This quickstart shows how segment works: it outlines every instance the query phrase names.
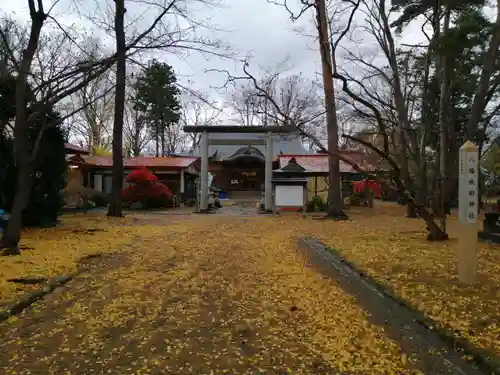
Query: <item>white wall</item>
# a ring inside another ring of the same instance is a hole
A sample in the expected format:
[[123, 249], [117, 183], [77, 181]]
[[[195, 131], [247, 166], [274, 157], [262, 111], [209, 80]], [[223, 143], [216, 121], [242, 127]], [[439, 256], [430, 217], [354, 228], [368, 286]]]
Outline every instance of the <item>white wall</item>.
[[300, 185], [291, 185], [283, 186], [277, 185], [275, 192], [275, 205], [279, 207], [299, 207], [303, 206], [304, 200], [304, 187]]

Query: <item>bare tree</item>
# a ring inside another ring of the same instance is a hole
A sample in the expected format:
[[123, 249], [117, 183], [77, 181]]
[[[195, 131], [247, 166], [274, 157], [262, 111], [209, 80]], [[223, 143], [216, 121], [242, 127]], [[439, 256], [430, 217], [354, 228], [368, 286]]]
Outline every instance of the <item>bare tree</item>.
[[478, 126], [482, 121], [483, 113], [492, 97], [493, 92], [497, 89], [500, 82], [498, 75], [493, 81], [492, 78], [496, 70], [495, 64], [499, 56], [500, 38], [500, 1], [496, 0], [496, 18], [493, 27], [493, 32], [486, 51], [483, 62], [483, 66], [478, 84], [476, 89], [467, 127], [467, 138], [473, 140], [478, 133]]
[[[239, 77], [231, 76], [227, 71], [216, 69], [211, 70], [225, 73], [228, 78], [227, 83], [232, 83], [231, 96], [243, 96], [240, 91], [243, 87], [246, 101], [252, 105], [246, 108], [243, 116], [256, 119], [264, 124], [276, 126], [285, 125], [291, 121], [311, 128], [321, 127], [325, 115], [324, 105], [319, 94], [320, 87], [316, 82], [309, 80], [298, 74], [288, 74], [280, 69], [281, 63], [275, 71], [265, 70], [261, 78], [256, 78], [258, 90], [249, 76], [255, 77], [248, 72], [248, 62], [244, 62], [245, 77]], [[248, 80], [243, 84], [236, 84], [240, 80]], [[264, 94], [258, 89], [265, 90]], [[274, 101], [272, 105], [269, 100]]]
[[[451, 107], [449, 93], [453, 83], [450, 79], [450, 66], [446, 56], [439, 54], [433, 59], [431, 46], [440, 35], [448, 32], [450, 18], [449, 9], [433, 9], [427, 17], [432, 26], [433, 36], [427, 36], [429, 45], [417, 47], [425, 50], [416, 53], [424, 61], [423, 68], [416, 69], [412, 67], [410, 57], [415, 55], [414, 51], [398, 51], [396, 47], [396, 37], [391, 28], [389, 20], [391, 15], [384, 0], [374, 2], [360, 1], [361, 11], [365, 16], [364, 24], [359, 27], [367, 35], [373, 37], [381, 51], [383, 59], [379, 65], [362, 57], [352, 58], [368, 69], [364, 77], [355, 79], [337, 68], [336, 77], [343, 82], [343, 90], [358, 108], [358, 112], [374, 116], [380, 134], [386, 139], [383, 149], [371, 143], [367, 146], [377, 150], [386, 159], [392, 158], [396, 168], [396, 179], [400, 178], [399, 183], [400, 189], [409, 199], [409, 208], [414, 207], [420, 216], [426, 221], [429, 232], [429, 239], [439, 240], [447, 238], [445, 202], [456, 187], [458, 169], [457, 162], [458, 149], [464, 140], [456, 132], [456, 122], [452, 120], [456, 109]], [[440, 88], [438, 117], [439, 129], [435, 128], [430, 114], [430, 72], [433, 67], [437, 73], [438, 84]], [[475, 121], [474, 130], [470, 128], [471, 118], [477, 117], [477, 101], [483, 101], [477, 90], [472, 106], [472, 112], [476, 115], [468, 117], [467, 138], [481, 141], [481, 134], [484, 130], [483, 121]], [[386, 86], [387, 90], [375, 90], [367, 86], [365, 77], [377, 76]], [[497, 53], [498, 47], [492, 51], [491, 46], [498, 42], [498, 29], [494, 28], [490, 43], [486, 50], [485, 57]], [[499, 85], [496, 76], [489, 84], [485, 96], [489, 101], [493, 97], [489, 94]], [[492, 72], [486, 64], [481, 72], [478, 90], [485, 75], [490, 79]], [[388, 148], [391, 129], [394, 129], [397, 147]], [[377, 95], [378, 92], [390, 93], [383, 106]], [[439, 136], [435, 145], [430, 144], [431, 133], [438, 131]], [[432, 210], [428, 206], [427, 195], [433, 196]], [[480, 118], [485, 115], [485, 106], [480, 104]], [[437, 216], [441, 218], [440, 227], [433, 221]], [[439, 21], [441, 12], [444, 12], [444, 22]], [[354, 92], [353, 86], [358, 87], [358, 93]], [[431, 162], [435, 167], [429, 168]]]
[[125, 0], [114, 0], [115, 4], [115, 14], [114, 29], [116, 37], [116, 53], [117, 57], [116, 64], [116, 75], [114, 109], [113, 135], [112, 142], [112, 155], [113, 163], [112, 186], [111, 197], [107, 215], [115, 217], [122, 217], [122, 195], [124, 170], [123, 151], [123, 128], [125, 108], [126, 84], [126, 54], [125, 15]]
[[[212, 103], [206, 99], [199, 95], [197, 97], [187, 96], [182, 100], [182, 110], [180, 120], [180, 124], [183, 126], [193, 125], [191, 126], [206, 126], [218, 124], [218, 119], [222, 110], [218, 108], [216, 103]], [[188, 133], [190, 144], [186, 145], [187, 149], [194, 150], [198, 145], [201, 138], [201, 134], [195, 133]]]
[[95, 80], [90, 82], [81, 90], [73, 95], [73, 105], [77, 108], [83, 108], [80, 112], [76, 113], [72, 120], [72, 126], [71, 130], [73, 135], [79, 138], [83, 138], [85, 147], [90, 150], [101, 149], [108, 149], [111, 144], [111, 123], [113, 119], [114, 92], [115, 84], [112, 80], [112, 72], [108, 71]]
[[287, 116], [282, 116], [274, 107], [266, 108], [261, 106], [259, 112], [269, 117], [270, 124], [275, 125], [282, 125], [291, 119], [296, 123], [303, 123], [314, 128], [323, 122], [323, 116], [325, 113], [323, 101], [319, 94], [320, 86], [315, 82], [307, 79], [300, 75], [295, 74], [287, 76], [283, 76], [278, 72], [270, 77], [266, 77], [263, 81], [267, 83], [267, 89], [270, 95], [281, 109], [280, 113], [285, 113]]
[[230, 94], [230, 107], [233, 117], [233, 121], [237, 122], [239, 125], [246, 126], [258, 125], [263, 121], [261, 116], [257, 113], [267, 104], [263, 101], [255, 93], [255, 88], [247, 82], [242, 84], [236, 85]]
[[30, 146], [28, 115], [26, 110], [26, 106], [28, 93], [28, 79], [31, 69], [31, 67], [38, 45], [42, 28], [47, 16], [43, 9], [43, 3], [40, 1], [37, 8], [33, 0], [28, 2], [32, 24], [30, 29], [28, 42], [22, 53], [22, 57], [19, 64], [13, 52], [9, 47], [7, 38], [2, 30], [0, 33], [10, 57], [11, 61], [18, 67], [17, 71], [16, 86], [16, 119], [14, 129], [14, 144], [16, 151], [16, 159], [19, 168], [17, 186], [17, 191], [14, 202], [11, 218], [5, 234], [2, 239], [2, 247], [8, 248], [10, 253], [19, 253], [18, 245], [22, 223], [22, 215], [29, 199], [30, 193], [33, 153]]
[[139, 156], [148, 143], [151, 139], [149, 132], [147, 130], [147, 124], [144, 113], [134, 107], [130, 100], [126, 104], [124, 127], [124, 143], [125, 153], [129, 156]]
[[[409, 109], [408, 94], [405, 90], [404, 73], [405, 65], [401, 66], [396, 48], [396, 42], [389, 23], [389, 16], [384, 0], [380, 0], [376, 2], [356, 2], [353, 7], [348, 26], [339, 36], [346, 35], [354, 17], [354, 12], [362, 5], [361, 11], [366, 17], [364, 21], [367, 26], [362, 26], [377, 42], [388, 67], [381, 68], [366, 59], [357, 59], [363, 66], [375, 71], [379, 81], [387, 85], [388, 90], [381, 92], [390, 93], [390, 101], [369, 89], [362, 80], [353, 79], [336, 67], [334, 71], [334, 77], [342, 82], [342, 90], [355, 104], [360, 106], [361, 112], [368, 112], [375, 117], [377, 128], [383, 139], [383, 150], [379, 149], [371, 143], [359, 138], [348, 135], [346, 137], [370, 148], [388, 161], [394, 173], [393, 179], [400, 193], [408, 198], [410, 208], [415, 208], [419, 214], [426, 222], [429, 233], [429, 239], [438, 240], [447, 239], [447, 234], [436, 224], [434, 214], [416, 192], [416, 184], [411, 171], [418, 169], [410, 165], [409, 160], [415, 161], [410, 152], [416, 151], [417, 140], [411, 126], [412, 121], [409, 115]], [[391, 150], [390, 145], [390, 134], [389, 125], [394, 127], [395, 141]], [[332, 52], [335, 55], [340, 39], [330, 41]], [[355, 93], [348, 84], [353, 81], [361, 91]]]
[[172, 124], [165, 129], [164, 140], [165, 147], [165, 151], [167, 155], [171, 155], [180, 152], [184, 152], [188, 147], [189, 142], [188, 137], [182, 130], [184, 125], [180, 121]]
[[339, 142], [337, 112], [335, 98], [335, 93], [333, 76], [334, 68], [336, 65], [336, 55], [331, 51], [327, 9], [326, 4], [326, 0], [317, 0], [314, 5], [316, 17], [316, 26], [318, 33], [319, 48], [321, 59], [326, 113], [327, 133], [329, 156], [329, 178], [328, 201], [328, 216], [333, 218], [342, 219], [348, 218], [343, 209], [343, 204], [339, 160], [335, 156], [338, 152]]
[[[282, 72], [268, 73], [262, 82], [266, 82], [266, 89], [269, 95], [279, 107], [280, 111], [268, 103], [265, 107], [259, 109], [259, 114], [264, 117], [266, 124], [279, 126], [280, 125], [285, 125], [292, 119], [293, 123], [302, 124], [304, 130], [309, 134], [314, 134], [316, 138], [320, 140], [326, 144], [327, 139], [326, 116], [324, 101], [321, 95], [321, 85], [314, 81], [307, 79], [300, 74], [284, 75]], [[318, 148], [306, 138], [303, 140], [308, 143], [311, 150]], [[261, 102], [266, 103], [263, 99]]]

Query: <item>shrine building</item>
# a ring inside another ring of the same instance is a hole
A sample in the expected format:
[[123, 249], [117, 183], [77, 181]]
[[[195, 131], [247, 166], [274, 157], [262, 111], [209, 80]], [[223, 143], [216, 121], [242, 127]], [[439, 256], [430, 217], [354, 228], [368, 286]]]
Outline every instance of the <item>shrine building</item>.
[[[266, 142], [271, 142], [272, 169], [280, 169], [279, 155], [309, 155], [313, 154], [304, 147], [300, 136], [294, 132], [275, 134], [236, 132], [208, 132], [208, 171], [213, 175], [212, 186], [221, 190], [221, 194], [229, 198], [248, 197], [258, 197], [265, 189]], [[192, 152], [183, 154], [191, 156], [202, 157], [201, 143]]]

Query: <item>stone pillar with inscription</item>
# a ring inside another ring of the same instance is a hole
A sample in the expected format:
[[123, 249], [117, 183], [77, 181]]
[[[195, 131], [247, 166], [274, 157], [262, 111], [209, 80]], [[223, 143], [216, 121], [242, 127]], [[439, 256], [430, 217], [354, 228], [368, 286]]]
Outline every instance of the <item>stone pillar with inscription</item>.
[[477, 268], [477, 250], [479, 202], [478, 196], [479, 192], [478, 185], [479, 178], [478, 157], [478, 148], [472, 142], [468, 141], [460, 148], [459, 155], [459, 220], [460, 224], [458, 248], [458, 277], [461, 283], [466, 284], [474, 284], [476, 280]]

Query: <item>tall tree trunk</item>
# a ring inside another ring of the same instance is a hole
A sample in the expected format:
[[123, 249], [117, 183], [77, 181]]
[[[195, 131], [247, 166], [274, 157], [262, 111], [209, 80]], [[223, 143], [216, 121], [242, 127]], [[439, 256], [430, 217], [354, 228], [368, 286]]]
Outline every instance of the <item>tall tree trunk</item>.
[[431, 63], [431, 52], [429, 48], [425, 57], [424, 68], [422, 102], [420, 133], [418, 141], [418, 152], [417, 159], [418, 163], [417, 168], [417, 174], [416, 183], [418, 191], [417, 194], [417, 200], [422, 204], [427, 205], [429, 201], [429, 194], [434, 190], [428, 187], [429, 181], [428, 174], [428, 165], [426, 157], [426, 148], [430, 132], [433, 125], [429, 123], [428, 109], [429, 107], [429, 79]]
[[160, 143], [159, 139], [160, 137], [159, 126], [157, 122], [155, 122], [155, 135], [156, 153], [156, 157], [159, 157], [160, 153]]
[[406, 216], [409, 218], [417, 218], [418, 216], [418, 211], [414, 202], [410, 201], [407, 202], [406, 212], [407, 212]]
[[[398, 66], [396, 50], [395, 44], [385, 7], [385, 0], [380, 0], [379, 5], [379, 11], [384, 30], [384, 34], [386, 39], [386, 45], [384, 49], [391, 69], [392, 77], [392, 85], [394, 102], [397, 114], [397, 126], [395, 131], [398, 143], [399, 150], [398, 155], [398, 160], [400, 167], [402, 180], [407, 188], [413, 190], [412, 181], [410, 177], [408, 158], [406, 154], [408, 146], [407, 136], [406, 132], [409, 128], [408, 111], [401, 84], [400, 71]], [[413, 208], [407, 213], [415, 217]]]
[[163, 120], [162, 119], [161, 130], [161, 149], [162, 155], [164, 158], [165, 154], [165, 129]]
[[112, 187], [110, 203], [107, 216], [122, 217], [122, 194], [124, 174], [123, 155], [123, 127], [125, 104], [126, 78], [126, 45], [124, 25], [124, 21], [125, 9], [124, 0], [115, 0], [115, 31], [116, 39], [117, 61], [116, 83], [113, 132], [112, 148], [113, 150], [113, 166]]
[[13, 255], [20, 254], [20, 250], [18, 244], [20, 240], [23, 223], [23, 213], [30, 198], [32, 185], [32, 175], [31, 166], [28, 161], [28, 165], [24, 165], [20, 164], [20, 157], [17, 157], [18, 169], [17, 187], [11, 214], [5, 234], [2, 238], [2, 242], [0, 248], [5, 248], [8, 255]]
[[93, 130], [91, 137], [91, 150], [96, 150], [100, 148], [101, 148], [101, 135], [98, 133], [94, 131]]
[[133, 150], [132, 153], [134, 157], [140, 156], [140, 153], [141, 151], [138, 145], [138, 143], [134, 144], [134, 146], [132, 150]]
[[33, 0], [28, 1], [30, 11], [31, 21], [30, 33], [28, 43], [26, 48], [23, 52], [18, 74], [16, 78], [16, 91], [15, 95], [16, 109], [16, 117], [14, 131], [14, 145], [16, 154], [17, 170], [18, 175], [15, 195], [10, 219], [5, 233], [0, 244], [0, 248], [6, 248], [8, 254], [19, 254], [20, 252], [18, 244], [21, 236], [23, 217], [23, 213], [27, 205], [30, 198], [32, 185], [32, 178], [33, 158], [31, 142], [29, 135], [29, 127], [27, 109], [27, 101], [28, 85], [27, 80], [33, 60], [39, 41], [41, 31], [47, 16], [41, 6], [37, 11]]
[[[409, 127], [408, 113], [401, 85], [400, 74], [397, 59], [396, 48], [385, 6], [385, 0], [380, 0], [379, 5], [379, 10], [383, 24], [385, 38], [386, 36], [387, 49], [386, 53], [393, 76], [392, 85], [394, 93], [394, 99], [398, 120], [397, 132], [401, 150], [399, 163], [401, 167], [401, 176], [408, 190], [413, 190], [408, 165], [408, 159], [405, 154], [407, 146], [407, 141], [406, 132]], [[431, 212], [417, 203], [418, 209], [418, 213], [426, 222], [429, 233], [429, 239], [436, 241], [439, 240], [445, 240], [449, 237], [446, 232], [440, 230], [439, 226], [434, 222], [434, 218]]]
[[135, 157], [139, 156], [141, 151], [140, 148], [140, 130], [136, 124], [135, 134], [134, 135], [133, 154]]
[[[447, 171], [448, 163], [448, 111], [450, 82], [449, 81], [449, 69], [450, 65], [445, 51], [440, 58], [441, 62], [440, 66], [441, 70], [440, 74], [441, 82], [439, 108], [439, 122], [440, 136], [439, 159], [439, 208], [440, 224], [442, 232], [446, 232], [446, 218], [447, 214], [446, 210], [447, 196], [446, 192], [448, 175]], [[446, 5], [444, 12], [444, 19], [443, 32], [445, 36], [448, 31], [450, 22], [450, 10]]]
[[328, 198], [328, 217], [336, 219], [348, 219], [344, 211], [344, 204], [342, 196], [339, 161], [336, 156], [338, 153], [338, 127], [333, 79], [333, 63], [328, 34], [328, 19], [325, 0], [316, 0], [316, 11], [322, 67], [325, 101], [327, 125], [328, 150], [329, 154], [329, 175]]

